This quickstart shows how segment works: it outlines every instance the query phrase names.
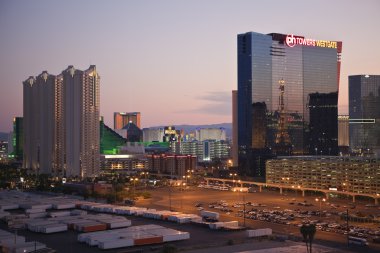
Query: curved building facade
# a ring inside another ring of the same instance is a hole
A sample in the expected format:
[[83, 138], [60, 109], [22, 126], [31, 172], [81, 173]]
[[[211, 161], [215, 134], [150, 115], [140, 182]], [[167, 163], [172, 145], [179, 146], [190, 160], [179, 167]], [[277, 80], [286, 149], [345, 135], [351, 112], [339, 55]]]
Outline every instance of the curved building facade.
[[309, 150], [313, 149], [309, 135], [310, 112], [309, 103], [310, 95], [315, 93], [326, 94], [338, 92], [340, 73], [340, 56], [342, 49], [342, 42], [310, 39], [300, 36], [273, 33], [269, 34], [262, 34], [254, 32], [243, 33], [237, 36], [238, 48], [238, 134], [239, 160], [244, 163], [244, 156], [252, 149], [257, 149], [265, 153], [270, 152], [276, 155], [296, 155], [309, 154]]

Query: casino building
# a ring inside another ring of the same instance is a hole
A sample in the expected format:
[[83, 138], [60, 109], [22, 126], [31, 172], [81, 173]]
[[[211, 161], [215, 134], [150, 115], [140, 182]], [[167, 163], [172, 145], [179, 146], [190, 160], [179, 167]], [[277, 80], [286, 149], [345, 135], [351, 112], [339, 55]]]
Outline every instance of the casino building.
[[[310, 117], [323, 118], [319, 113], [323, 113], [325, 107], [331, 107], [329, 118], [335, 118], [331, 113], [337, 112], [337, 99], [322, 99], [318, 98], [330, 97], [338, 92], [340, 75], [340, 57], [342, 49], [342, 42], [310, 39], [302, 36], [280, 34], [276, 33], [264, 34], [252, 32], [237, 35], [238, 49], [238, 81], [237, 110], [238, 132], [239, 168], [244, 168], [247, 175], [251, 171], [260, 170], [254, 166], [265, 166], [261, 159], [273, 155], [316, 155], [330, 155], [337, 150], [337, 124], [322, 124], [318, 127], [323, 127], [327, 129], [318, 129], [318, 133], [330, 134], [327, 138], [336, 140], [325, 144], [321, 154], [319, 148], [324, 144], [315, 141], [317, 136], [310, 136]], [[317, 104], [319, 109], [315, 111], [315, 104], [311, 103], [315, 98], [319, 99]], [[256, 165], [252, 160], [259, 160]]]

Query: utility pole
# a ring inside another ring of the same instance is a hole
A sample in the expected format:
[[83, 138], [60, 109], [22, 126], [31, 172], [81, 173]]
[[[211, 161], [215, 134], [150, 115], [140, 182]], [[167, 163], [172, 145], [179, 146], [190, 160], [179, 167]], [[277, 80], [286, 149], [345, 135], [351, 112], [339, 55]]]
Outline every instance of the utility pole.
[[243, 194], [243, 226], [245, 227], [246, 226], [245, 217], [246, 209], [246, 205], [244, 193]]
[[346, 212], [346, 219], [347, 233], [347, 247], [349, 247], [349, 211], [347, 207]]
[[171, 184], [169, 187], [169, 211], [172, 211], [171, 204]]
[[17, 235], [17, 227], [15, 230], [14, 243], [16, 249]]
[[173, 177], [173, 168], [171, 168], [171, 173], [169, 185], [169, 211], [172, 211], [171, 204], [171, 188]]

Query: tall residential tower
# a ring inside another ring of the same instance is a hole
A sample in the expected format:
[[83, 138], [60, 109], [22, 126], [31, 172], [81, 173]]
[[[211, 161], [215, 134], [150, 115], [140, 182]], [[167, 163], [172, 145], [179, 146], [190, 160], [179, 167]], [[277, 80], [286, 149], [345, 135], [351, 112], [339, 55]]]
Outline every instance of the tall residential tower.
[[88, 177], [96, 176], [99, 169], [99, 108], [100, 104], [99, 97], [99, 88], [100, 78], [93, 64], [88, 70], [82, 71], [70, 66], [58, 76], [50, 75], [45, 71], [36, 78], [30, 77], [24, 83], [24, 168], [30, 169], [36, 173], [49, 174], [67, 177], [71, 176]]

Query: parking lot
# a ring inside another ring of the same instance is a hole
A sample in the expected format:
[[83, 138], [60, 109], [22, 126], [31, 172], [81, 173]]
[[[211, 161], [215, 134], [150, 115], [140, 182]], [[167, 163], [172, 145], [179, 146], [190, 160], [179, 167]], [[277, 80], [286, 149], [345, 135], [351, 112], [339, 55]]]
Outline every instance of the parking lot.
[[[195, 188], [185, 190], [176, 188], [156, 188], [151, 190], [152, 198], [137, 201], [136, 206], [144, 206], [161, 210], [170, 210], [198, 214], [202, 209], [220, 213], [221, 221], [237, 220], [248, 228], [272, 228], [274, 232], [289, 236], [292, 240], [300, 240], [299, 225], [305, 223], [315, 223], [319, 230], [316, 235], [316, 243], [347, 251], [344, 223], [339, 217], [340, 205], [332, 199], [320, 213], [312, 197], [304, 198], [289, 195], [281, 196], [272, 192], [254, 193], [242, 193]], [[211, 230], [207, 227], [190, 223], [183, 224], [167, 221], [127, 215], [121, 215], [131, 220], [133, 226], [140, 225], [154, 224], [190, 233], [190, 239], [181, 241], [169, 242], [184, 251], [193, 251], [199, 249], [210, 249], [209, 252], [214, 252], [213, 249], [231, 244], [253, 243], [253, 250], [262, 247], [276, 247], [285, 243], [264, 240], [263, 245], [256, 240], [246, 238], [245, 231], [239, 230], [235, 231]], [[77, 238], [80, 233], [72, 230], [51, 234], [43, 234], [20, 229], [17, 234], [26, 237], [27, 241], [35, 240], [43, 243], [59, 252], [100, 252], [100, 249], [78, 242]], [[128, 252], [138, 250], [157, 252], [166, 244], [155, 244], [157, 245], [135, 246], [121, 249], [107, 250], [107, 252]], [[353, 235], [371, 238], [367, 234], [369, 230], [365, 227], [372, 226], [374, 232], [379, 224], [369, 224], [350, 223]], [[378, 209], [358, 204], [357, 210], [365, 210], [376, 214]], [[378, 245], [372, 244], [365, 251], [370, 252], [375, 252], [379, 250]], [[0, 228], [16, 233], [15, 230], [7, 228], [5, 224], [1, 223]], [[103, 204], [99, 204], [98, 212], [103, 212], [108, 208], [102, 208]], [[360, 247], [349, 247], [355, 251], [360, 252]], [[11, 212], [21, 212], [20, 208]]]
[[[256, 228], [263, 228], [268, 227], [272, 228], [275, 232], [300, 236], [299, 226], [306, 223], [312, 223], [316, 224], [318, 231], [316, 235], [316, 240], [320, 240], [328, 243], [339, 243], [343, 246], [347, 241], [347, 236], [346, 221], [341, 218], [349, 209], [349, 215], [358, 214], [366, 215], [376, 217], [380, 214], [380, 210], [367, 202], [357, 202], [353, 207], [351, 201], [332, 197], [321, 204], [315, 200], [319, 195], [302, 197], [299, 193], [291, 192], [285, 192], [282, 196], [278, 192], [268, 191], [250, 193], [246, 193], [216, 190], [193, 187], [186, 190], [175, 188], [162, 188], [152, 190], [152, 199], [139, 201], [136, 205], [141, 205], [164, 208], [192, 213], [198, 213], [202, 209], [220, 212], [222, 220], [239, 220], [240, 224], [244, 224], [244, 219], [247, 227]], [[380, 223], [366, 223], [349, 221], [350, 235], [367, 238], [370, 243], [370, 247], [375, 249], [380, 250], [379, 244], [373, 244], [371, 239], [380, 235]], [[245, 208], [245, 220], [243, 214]]]
[[[228, 240], [234, 240], [238, 242], [245, 238], [244, 231], [212, 231], [205, 227], [200, 227], [195, 225], [189, 224], [182, 225], [177, 223], [154, 220], [137, 217], [127, 217], [131, 220], [133, 226], [139, 225], [154, 224], [183, 231], [190, 233], [190, 239], [188, 240], [173, 242], [169, 242], [179, 248], [190, 250], [201, 248], [205, 248], [218, 246], [227, 245]], [[97, 252], [105, 252], [95, 247], [91, 247], [83, 243], [79, 243], [77, 240], [78, 232], [72, 231], [50, 234], [44, 234], [31, 232], [27, 230], [18, 230], [17, 234], [26, 237], [28, 241], [35, 240], [44, 243], [49, 247], [63, 253], [66, 252], [84, 253]], [[153, 251], [150, 249], [155, 249], [159, 250], [164, 244], [157, 244], [159, 245], [143, 246], [135, 246], [131, 248], [125, 248], [124, 251], [127, 249]], [[107, 250], [107, 252], [114, 253], [123, 251], [123, 249], [116, 249], [112, 250]], [[0, 225], [0, 229], [8, 229], [2, 222]]]

